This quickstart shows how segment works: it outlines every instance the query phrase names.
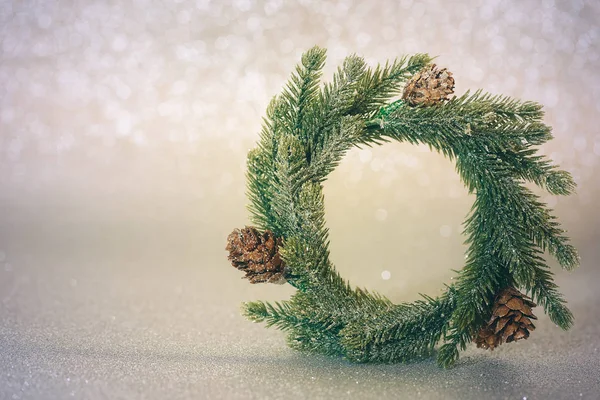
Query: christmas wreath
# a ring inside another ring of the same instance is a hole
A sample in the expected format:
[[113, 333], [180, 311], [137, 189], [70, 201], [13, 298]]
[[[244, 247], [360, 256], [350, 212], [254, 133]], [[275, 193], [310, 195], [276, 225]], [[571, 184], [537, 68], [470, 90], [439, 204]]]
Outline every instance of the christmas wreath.
[[[475, 341], [478, 347], [493, 349], [502, 343], [526, 339], [534, 328], [532, 308], [537, 301], [555, 324], [567, 330], [574, 320], [555, 284], [543, 255], [546, 250], [567, 270], [578, 266], [578, 255], [548, 207], [524, 184], [531, 181], [553, 195], [568, 195], [576, 188], [572, 177], [536, 153], [536, 147], [552, 138], [550, 128], [542, 122], [542, 105], [476, 92], [453, 97], [454, 79], [451, 73], [436, 66], [427, 54], [419, 54], [370, 69], [359, 56], [348, 56], [330, 82], [321, 86], [319, 81], [326, 56], [326, 50], [316, 47], [306, 52], [280, 95], [275, 97], [268, 107], [258, 146], [248, 153], [247, 189], [253, 226], [235, 230], [226, 238], [230, 261], [252, 282], [287, 282], [298, 290], [288, 301], [271, 303], [260, 301], [245, 303], [243, 309], [247, 318], [287, 331], [289, 346], [301, 350], [344, 357], [355, 362], [404, 362], [431, 356], [438, 343], [437, 360], [442, 367], [451, 366], [469, 342]], [[382, 295], [353, 287], [338, 274], [329, 259], [328, 232], [325, 223], [322, 184], [352, 146], [379, 144], [393, 140], [424, 144], [454, 161], [457, 171], [469, 192], [475, 194], [475, 202], [465, 222], [466, 262], [451, 285], [437, 298], [426, 296], [412, 303], [394, 304]]]

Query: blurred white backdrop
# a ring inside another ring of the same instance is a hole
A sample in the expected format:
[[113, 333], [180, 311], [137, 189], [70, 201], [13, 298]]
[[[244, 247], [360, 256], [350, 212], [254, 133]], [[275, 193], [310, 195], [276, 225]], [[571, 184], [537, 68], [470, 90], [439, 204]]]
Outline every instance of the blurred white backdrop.
[[[229, 229], [246, 223], [244, 184], [245, 154], [256, 140], [268, 99], [278, 92], [303, 51], [315, 44], [328, 48], [329, 59], [323, 79], [328, 79], [339, 63], [350, 53], [362, 54], [372, 65], [407, 53], [426, 52], [438, 56], [437, 63], [449, 68], [456, 77], [456, 94], [476, 88], [543, 103], [556, 137], [542, 151], [574, 175], [579, 184], [578, 195], [568, 198], [545, 197], [584, 249], [591, 234], [597, 238], [600, 215], [593, 199], [599, 193], [600, 136], [596, 122], [600, 107], [600, 52], [599, 3], [595, 1], [330, 1], [120, 1], [71, 1], [0, 1], [0, 203], [3, 221], [88, 220], [196, 222], [196, 229], [223, 235]], [[471, 202], [449, 162], [425, 149], [393, 143], [376, 149], [353, 150], [325, 185], [334, 259], [358, 280], [382, 286], [381, 271], [391, 271], [388, 287], [400, 276], [402, 268], [427, 266], [444, 272], [432, 282], [449, 278], [448, 256], [453, 268], [459, 267], [462, 252], [460, 226]]]
[[[585, 238], [597, 237], [600, 215], [593, 200], [599, 191], [600, 138], [595, 117], [600, 111], [599, 7], [596, 1], [462, 1], [298, 2], [268, 1], [136, 1], [0, 1], [1, 50], [0, 73], [0, 173], [2, 220], [29, 220], [33, 225], [56, 219], [74, 221], [76, 230], [85, 229], [76, 221], [196, 221], [195, 229], [214, 233], [221, 239], [228, 229], [246, 224], [244, 188], [245, 154], [257, 138], [263, 113], [271, 96], [277, 94], [302, 52], [316, 43], [330, 50], [325, 80], [348, 53], [362, 54], [372, 65], [407, 53], [428, 52], [456, 75], [456, 94], [477, 88], [543, 103], [557, 139], [544, 146], [543, 152], [572, 173], [579, 184], [578, 195], [565, 199], [548, 196], [543, 199], [556, 208], [565, 225], [585, 249]], [[460, 226], [471, 202], [449, 162], [425, 149], [393, 143], [376, 149], [353, 150], [325, 186], [334, 260], [353, 279], [388, 293], [401, 292], [407, 275], [421, 281], [414, 284], [421, 289], [429, 277], [418, 272], [424, 266], [432, 270], [432, 286], [451, 276], [450, 268], [459, 268], [462, 254]], [[216, 239], [204, 250], [211, 254], [222, 247]], [[382, 282], [381, 272], [390, 271], [388, 282]]]

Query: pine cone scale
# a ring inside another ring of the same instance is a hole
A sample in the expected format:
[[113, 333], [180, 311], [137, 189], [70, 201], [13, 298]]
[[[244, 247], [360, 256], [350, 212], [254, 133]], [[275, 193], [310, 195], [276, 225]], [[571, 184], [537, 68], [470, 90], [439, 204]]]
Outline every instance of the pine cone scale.
[[514, 335], [514, 340], [526, 339], [528, 336], [528, 332], [523, 329], [519, 329]]
[[503, 293], [496, 302], [499, 304], [505, 305], [512, 297], [513, 296], [509, 293]]
[[503, 341], [507, 341], [507, 339], [508, 339], [513, 336], [513, 335], [518, 329], [518, 325], [514, 323], [510, 323], [512, 324], [508, 324], [502, 333], [502, 337]]
[[530, 307], [526, 304], [524, 304], [520, 310], [523, 314], [529, 316], [527, 317], [532, 317], [532, 318], [536, 319], [538, 318], [533, 315], [531, 307]]
[[506, 304], [506, 306], [510, 308], [512, 310], [522, 310], [524, 305], [523, 301], [521, 299], [514, 297], [513, 296]]
[[496, 325], [496, 327], [494, 333], [495, 334], [496, 334], [502, 330], [510, 320], [510, 318], [501, 318]]
[[503, 305], [499, 306], [501, 307], [496, 308], [496, 309], [493, 314], [494, 317], [502, 317], [506, 316], [509, 312], [510, 310], [507, 306]]

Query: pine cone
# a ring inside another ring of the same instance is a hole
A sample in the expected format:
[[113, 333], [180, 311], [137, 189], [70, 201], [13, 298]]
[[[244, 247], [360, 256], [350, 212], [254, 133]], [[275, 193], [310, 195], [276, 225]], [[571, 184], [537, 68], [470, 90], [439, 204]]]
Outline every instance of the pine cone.
[[530, 334], [535, 328], [530, 319], [538, 319], [532, 312], [531, 308], [536, 306], [529, 297], [512, 287], [507, 287], [497, 294], [492, 310], [492, 315], [487, 325], [480, 329], [475, 339], [477, 347], [492, 350], [501, 344], [528, 338]]
[[414, 75], [406, 84], [402, 98], [411, 106], [415, 106], [419, 105], [430, 106], [441, 103], [446, 100], [453, 92], [455, 82], [451, 72], [448, 72], [446, 68], [440, 69], [436, 67], [436, 64], [430, 64]]
[[285, 264], [281, 258], [278, 250], [282, 243], [281, 238], [276, 238], [272, 231], [267, 230], [262, 235], [255, 227], [246, 227], [242, 229], [236, 229], [228, 236], [226, 249], [230, 253], [228, 257], [233, 266], [246, 273], [245, 278], [249, 279], [250, 283], [259, 283], [263, 282], [276, 283], [284, 283]]

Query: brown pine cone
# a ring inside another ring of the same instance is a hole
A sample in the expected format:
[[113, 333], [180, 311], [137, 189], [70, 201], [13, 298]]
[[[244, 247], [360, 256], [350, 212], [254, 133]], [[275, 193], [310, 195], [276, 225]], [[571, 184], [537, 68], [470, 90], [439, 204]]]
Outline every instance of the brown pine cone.
[[455, 82], [451, 72], [444, 68], [443, 69], [437, 68], [436, 64], [430, 64], [412, 76], [405, 86], [402, 98], [411, 106], [415, 106], [419, 105], [430, 106], [441, 103], [448, 100], [448, 96], [452, 94]]
[[277, 283], [284, 283], [285, 265], [279, 254], [279, 247], [282, 243], [281, 238], [276, 238], [272, 231], [268, 230], [261, 234], [255, 227], [246, 227], [242, 229], [236, 229], [228, 236], [226, 249], [229, 253], [228, 259], [231, 261], [233, 266], [246, 273], [245, 277], [253, 284], [262, 282]]
[[477, 347], [492, 350], [501, 344], [528, 338], [530, 334], [535, 328], [530, 319], [538, 319], [532, 312], [531, 308], [536, 306], [529, 297], [512, 287], [507, 287], [497, 294], [492, 310], [492, 315], [488, 323], [480, 329], [475, 339]]

